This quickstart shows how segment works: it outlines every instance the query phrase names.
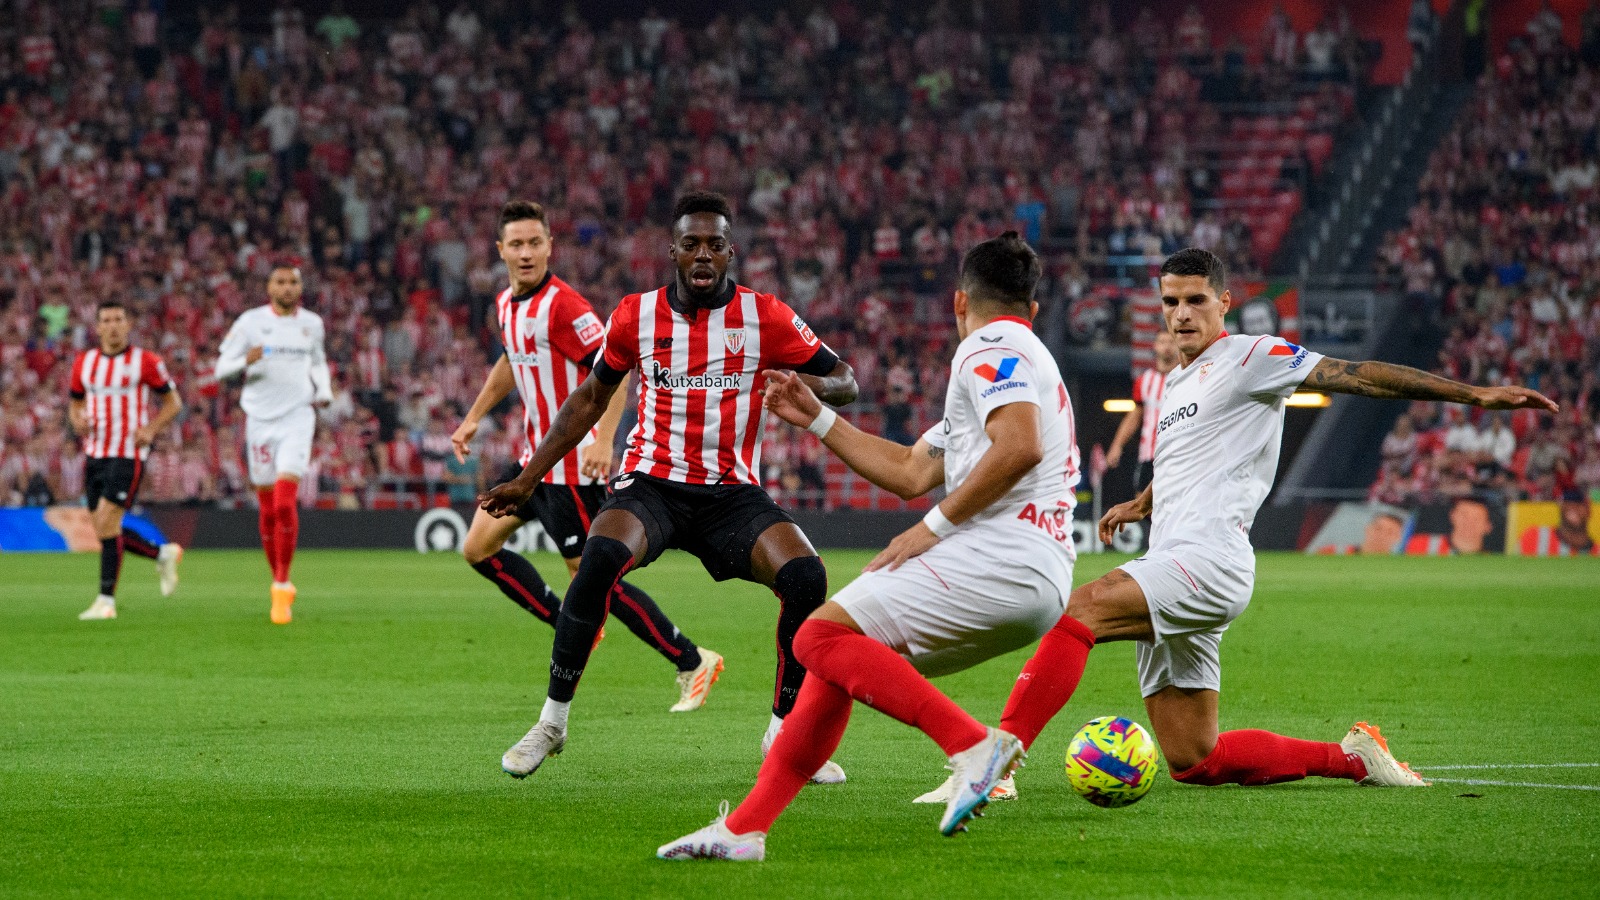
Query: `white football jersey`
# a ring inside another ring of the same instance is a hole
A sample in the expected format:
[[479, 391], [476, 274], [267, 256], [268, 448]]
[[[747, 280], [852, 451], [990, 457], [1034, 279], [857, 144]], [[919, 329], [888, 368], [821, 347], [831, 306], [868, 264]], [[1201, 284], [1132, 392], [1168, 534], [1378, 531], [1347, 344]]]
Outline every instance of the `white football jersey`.
[[1215, 554], [1254, 561], [1249, 534], [1256, 513], [1275, 481], [1284, 422], [1284, 403], [1323, 357], [1276, 336], [1223, 335], [1189, 364], [1169, 371], [1156, 428], [1150, 550], [1166, 550], [1178, 545], [1198, 545]]
[[[218, 379], [227, 379], [240, 372], [246, 377], [240, 403], [247, 416], [257, 419], [276, 419], [315, 402], [332, 401], [330, 375], [325, 354], [323, 320], [315, 313], [300, 307], [290, 316], [277, 316], [270, 304], [248, 310], [237, 319], [222, 343], [216, 369]], [[247, 349], [258, 346], [263, 349], [263, 356], [253, 364], [245, 365]]]
[[[1052, 355], [1023, 319], [1006, 316], [975, 330], [957, 347], [946, 397], [943, 420], [923, 435], [930, 445], [944, 449], [945, 487], [952, 492], [963, 483], [992, 444], [985, 428], [990, 413], [1003, 406], [1020, 402], [1037, 406], [1044, 458], [1005, 495], [963, 524], [962, 528], [986, 524], [1004, 525], [1021, 536], [1032, 535], [1040, 540], [1028, 542], [1029, 563], [1041, 569], [1070, 590], [1070, 563], [1076, 558], [1071, 530], [1080, 460], [1070, 399]], [[1002, 540], [993, 548], [997, 554], [1022, 548]]]

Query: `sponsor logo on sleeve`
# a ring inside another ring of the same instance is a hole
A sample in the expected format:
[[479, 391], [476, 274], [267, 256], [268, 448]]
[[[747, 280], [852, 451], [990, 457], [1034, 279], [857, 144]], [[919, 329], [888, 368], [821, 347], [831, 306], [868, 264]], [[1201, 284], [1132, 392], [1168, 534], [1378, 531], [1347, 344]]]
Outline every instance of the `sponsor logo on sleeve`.
[[1293, 358], [1289, 365], [1290, 369], [1298, 368], [1305, 360], [1309, 352], [1301, 347], [1285, 340], [1281, 344], [1270, 347], [1267, 356], [1289, 356]]
[[807, 346], [815, 346], [818, 342], [818, 338], [797, 313], [793, 319], [793, 324], [802, 339]]
[[572, 326], [580, 342], [586, 345], [598, 339], [604, 333], [604, 325], [593, 312], [585, 312], [573, 321]]
[[1002, 360], [998, 365], [982, 364], [974, 368], [974, 375], [991, 382], [992, 386], [981, 391], [979, 397], [987, 397], [1001, 391], [1027, 387], [1029, 382], [1012, 377], [1020, 360], [1016, 357], [1009, 357]]

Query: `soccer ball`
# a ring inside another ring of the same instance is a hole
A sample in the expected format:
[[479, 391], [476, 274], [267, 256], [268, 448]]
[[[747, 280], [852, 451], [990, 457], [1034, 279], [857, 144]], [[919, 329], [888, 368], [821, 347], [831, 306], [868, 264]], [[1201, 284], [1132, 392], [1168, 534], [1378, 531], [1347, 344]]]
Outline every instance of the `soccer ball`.
[[1080, 729], [1069, 745], [1066, 756], [1066, 771], [1071, 787], [1092, 804], [1107, 808], [1129, 806], [1147, 794], [1159, 771], [1156, 745], [1144, 728], [1126, 718], [1109, 716], [1093, 719]]

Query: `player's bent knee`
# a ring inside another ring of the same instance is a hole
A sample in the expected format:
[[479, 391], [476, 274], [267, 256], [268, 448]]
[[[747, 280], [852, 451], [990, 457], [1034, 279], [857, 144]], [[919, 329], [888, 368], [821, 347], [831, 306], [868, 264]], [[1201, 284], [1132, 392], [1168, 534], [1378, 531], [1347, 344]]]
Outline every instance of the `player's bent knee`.
[[607, 609], [607, 596], [632, 564], [633, 554], [626, 544], [613, 538], [600, 536], [589, 538], [563, 604], [561, 616], [596, 625], [604, 620]]
[[842, 624], [822, 619], [806, 619], [797, 630], [793, 643], [795, 659], [808, 669], [814, 669], [830, 641], [849, 631]]
[[774, 580], [773, 589], [785, 605], [785, 614], [808, 615], [825, 601], [827, 593], [827, 571], [819, 556], [805, 556], [790, 560], [779, 569]]

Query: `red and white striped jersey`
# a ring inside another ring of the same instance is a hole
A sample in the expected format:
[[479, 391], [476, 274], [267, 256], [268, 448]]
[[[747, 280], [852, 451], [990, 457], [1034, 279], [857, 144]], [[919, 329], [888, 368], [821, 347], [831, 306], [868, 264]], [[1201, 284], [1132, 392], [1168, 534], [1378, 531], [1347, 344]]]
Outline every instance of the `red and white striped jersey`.
[[1138, 447], [1138, 463], [1153, 461], [1155, 453], [1155, 442], [1162, 398], [1165, 390], [1166, 375], [1156, 369], [1152, 368], [1144, 370], [1135, 381], [1133, 391], [1133, 400], [1141, 405], [1141, 428]]
[[162, 359], [154, 353], [130, 346], [110, 356], [97, 349], [82, 352], [76, 357], [71, 371], [70, 390], [72, 398], [84, 401], [89, 430], [83, 442], [86, 456], [97, 458], [147, 458], [149, 447], [137, 447], [135, 432], [150, 421], [153, 405], [152, 392], [163, 394], [172, 389], [172, 382]]
[[760, 484], [760, 448], [766, 414], [758, 392], [765, 380], [759, 374], [766, 369], [802, 370], [819, 357], [831, 371], [837, 358], [790, 307], [774, 296], [732, 284], [732, 299], [719, 309], [675, 311], [667, 287], [625, 297], [609, 319], [602, 356], [606, 368], [618, 374], [637, 369], [641, 377], [637, 424], [631, 434], [622, 470], [689, 484]]
[[[561, 405], [589, 373], [580, 362], [599, 350], [606, 328], [585, 298], [563, 280], [548, 274], [545, 280], [528, 295], [514, 296], [509, 286], [497, 297], [496, 308], [502, 343], [524, 405], [526, 441], [519, 463], [525, 466], [543, 438]], [[545, 483], [577, 485], [598, 483], [596, 479], [581, 475], [577, 452], [572, 452], [544, 477]], [[578, 445], [578, 451], [597, 440], [597, 429], [592, 429]]]

